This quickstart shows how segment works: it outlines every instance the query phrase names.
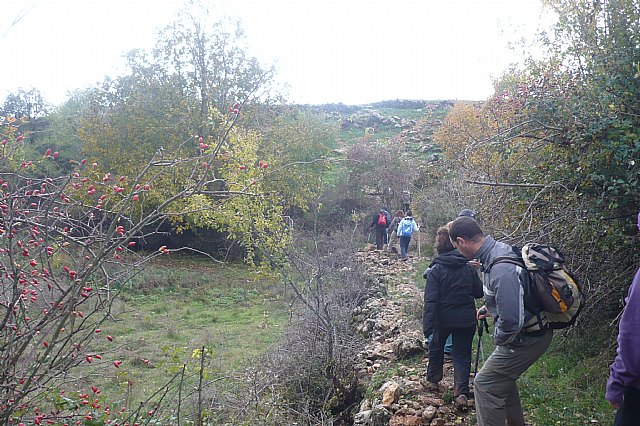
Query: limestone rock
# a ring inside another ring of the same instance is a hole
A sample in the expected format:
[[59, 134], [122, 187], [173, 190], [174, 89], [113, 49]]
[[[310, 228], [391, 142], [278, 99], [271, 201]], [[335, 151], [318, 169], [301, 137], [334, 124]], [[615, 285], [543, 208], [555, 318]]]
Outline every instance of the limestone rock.
[[399, 384], [394, 381], [389, 381], [382, 385], [380, 389], [382, 393], [382, 405], [388, 408], [398, 400], [399, 394]]
[[394, 415], [389, 422], [389, 426], [420, 426], [425, 424], [422, 417], [417, 415]]
[[429, 421], [433, 419], [435, 416], [438, 410], [438, 408], [434, 406], [428, 405], [424, 410], [422, 414], [423, 418], [424, 418]]
[[354, 426], [366, 426], [371, 425], [372, 410], [365, 410], [367, 411], [362, 411], [357, 413], [354, 417]]
[[391, 417], [391, 413], [387, 409], [381, 405], [376, 405], [372, 410], [372, 412], [369, 425], [374, 426], [384, 426], [388, 425], [388, 423]]
[[396, 355], [397, 359], [401, 359], [416, 355], [425, 353], [422, 347], [421, 339], [416, 338], [415, 336], [401, 335], [394, 343], [394, 354]]

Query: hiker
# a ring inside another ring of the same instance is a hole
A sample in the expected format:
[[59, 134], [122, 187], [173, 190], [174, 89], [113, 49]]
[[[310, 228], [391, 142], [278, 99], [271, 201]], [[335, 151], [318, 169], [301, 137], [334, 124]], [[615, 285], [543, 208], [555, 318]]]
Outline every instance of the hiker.
[[[445, 359], [451, 359], [452, 349], [453, 348], [451, 333], [447, 337], [446, 342], [444, 348]], [[458, 213], [457, 217], [461, 217], [463, 216], [470, 217], [475, 220], [475, 215], [473, 211], [468, 209], [463, 209]], [[433, 336], [429, 335], [426, 340], [427, 345], [430, 345], [432, 337]], [[451, 221], [445, 225], [448, 229], [453, 221]]]
[[387, 229], [387, 233], [389, 236], [388, 248], [392, 251], [397, 253], [397, 250], [395, 246], [395, 241], [398, 240], [397, 231], [398, 225], [400, 221], [404, 218], [404, 210], [397, 210], [394, 214], [394, 216]]
[[458, 213], [457, 217], [468, 217], [474, 220], [476, 220], [476, 216], [474, 212], [472, 210], [468, 209], [463, 209]]
[[[636, 273], [629, 288], [625, 306], [619, 322], [618, 344], [617, 355], [610, 369], [610, 376], [607, 383], [605, 397], [617, 411], [613, 426], [624, 426], [637, 425], [640, 418], [640, 354], [637, 350], [640, 346], [640, 267]], [[640, 211], [637, 220], [637, 226], [640, 231]]]
[[[525, 422], [516, 381], [548, 348], [554, 332], [543, 323], [541, 328], [535, 315], [524, 309], [523, 291], [528, 272], [519, 266], [506, 262], [500, 262], [495, 264], [484, 276], [484, 295], [485, 305], [478, 311], [477, 318], [483, 319], [490, 315], [494, 318], [494, 341], [497, 346], [474, 379], [476, 412], [479, 426], [493, 426], [497, 425], [522, 426]], [[475, 220], [468, 217], [458, 217], [451, 225], [449, 232], [452, 243], [467, 259], [476, 259], [486, 268], [495, 257], [513, 255], [512, 247], [504, 243], [496, 241], [489, 235], [484, 234]], [[528, 331], [524, 333], [525, 326]]]
[[[388, 228], [389, 224], [392, 222], [392, 218], [389, 212], [387, 207], [383, 207], [383, 210], [385, 215], [387, 227]], [[384, 238], [384, 246], [388, 245], [389, 239], [388, 229], [387, 229], [385, 229]]]
[[[449, 334], [446, 340], [446, 345], [445, 343], [444, 349], [445, 359], [451, 359], [452, 353], [452, 347], [453, 347], [451, 334]], [[472, 210], [468, 209], [463, 209], [458, 213], [457, 217], [469, 217], [475, 220], [476, 218], [475, 214]], [[428, 336], [427, 340], [427, 344], [431, 344], [431, 336]], [[449, 227], [452, 222], [450, 222], [445, 226]]]
[[387, 216], [384, 209], [380, 209], [378, 213], [373, 214], [373, 219], [370, 228], [375, 229], [376, 241], [376, 250], [382, 250], [384, 246], [385, 242], [385, 236], [387, 228]]
[[469, 380], [472, 356], [472, 343], [476, 328], [476, 316], [475, 299], [483, 297], [483, 287], [477, 272], [460, 252], [454, 248], [450, 240], [448, 228], [444, 226], [437, 230], [434, 248], [437, 256], [423, 274], [426, 281], [424, 296], [423, 331], [425, 336], [432, 336], [429, 348], [429, 359], [426, 386], [428, 390], [435, 391], [439, 390], [439, 383], [443, 377], [444, 351], [445, 343], [450, 335], [452, 338], [452, 357], [454, 369], [454, 391], [455, 405], [460, 409], [467, 409], [469, 394]]
[[419, 229], [415, 221], [412, 216], [412, 212], [410, 210], [406, 212], [406, 216], [402, 219], [398, 225], [397, 234], [400, 240], [401, 258], [402, 261], [407, 261], [408, 257], [408, 249], [409, 245], [413, 232], [419, 232]]
[[410, 207], [411, 199], [411, 192], [408, 190], [403, 190], [401, 194], [401, 199], [403, 206], [404, 211], [408, 211]]

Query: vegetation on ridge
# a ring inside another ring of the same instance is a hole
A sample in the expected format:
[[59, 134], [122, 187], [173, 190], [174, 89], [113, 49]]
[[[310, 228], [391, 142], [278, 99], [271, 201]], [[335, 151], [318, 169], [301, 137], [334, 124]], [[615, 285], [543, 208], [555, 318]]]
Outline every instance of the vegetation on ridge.
[[[240, 34], [218, 21], [204, 28], [193, 10], [161, 34], [155, 50], [130, 52], [128, 73], [73, 95], [65, 104], [50, 110], [36, 91], [16, 90], [2, 105], [0, 174], [1, 350], [0, 402], [2, 423], [83, 422], [88, 425], [135, 421], [210, 424], [225, 422], [347, 422], [363, 393], [352, 370], [363, 341], [350, 326], [352, 310], [376, 290], [352, 256], [366, 241], [371, 212], [383, 205], [392, 210], [401, 207], [401, 191], [412, 191], [412, 209], [422, 223], [425, 247], [435, 228], [449, 221], [462, 207], [475, 210], [484, 230], [506, 242], [550, 241], [564, 250], [589, 299], [576, 328], [556, 335], [563, 357], [553, 349], [523, 379], [523, 400], [534, 424], [547, 424], [561, 415], [607, 421], [611, 413], [601, 395], [615, 343], [615, 325], [631, 276], [640, 263], [640, 247], [633, 219], [640, 207], [639, 65], [637, 1], [596, 1], [550, 0], [545, 3], [561, 16], [553, 36], [539, 36], [547, 55], [510, 70], [495, 82], [495, 94], [484, 102], [388, 101], [366, 106], [288, 106], [272, 84], [273, 69], [262, 67], [242, 49]], [[247, 364], [225, 359], [216, 347], [226, 315], [235, 316], [234, 330], [248, 338], [234, 347], [253, 359]], [[161, 372], [155, 386], [133, 398], [127, 372]], [[218, 263], [244, 259], [250, 267], [236, 276], [223, 275], [236, 267], [218, 267]], [[180, 252], [180, 266], [161, 261]], [[123, 328], [120, 336], [106, 331], [116, 323]], [[138, 317], [129, 327], [122, 316]], [[203, 256], [191, 263], [188, 253]]]

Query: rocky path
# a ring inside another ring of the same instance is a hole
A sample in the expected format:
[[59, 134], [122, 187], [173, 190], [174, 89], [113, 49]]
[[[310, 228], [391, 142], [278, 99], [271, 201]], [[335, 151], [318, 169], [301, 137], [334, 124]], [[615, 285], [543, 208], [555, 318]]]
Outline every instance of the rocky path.
[[369, 248], [358, 254], [370, 276], [380, 288], [380, 296], [370, 299], [354, 313], [358, 329], [366, 337], [368, 342], [364, 351], [360, 354], [359, 377], [367, 391], [354, 420], [354, 424], [359, 426], [408, 425], [427, 425], [438, 426], [475, 424], [473, 412], [473, 400], [469, 401], [470, 408], [462, 411], [453, 407], [453, 368], [450, 361], [445, 362], [444, 377], [438, 392], [428, 392], [420, 382], [425, 378], [428, 361], [424, 348], [421, 323], [423, 291], [416, 287], [415, 280], [417, 275], [415, 258], [410, 258], [408, 262], [401, 262], [394, 253], [379, 252]]

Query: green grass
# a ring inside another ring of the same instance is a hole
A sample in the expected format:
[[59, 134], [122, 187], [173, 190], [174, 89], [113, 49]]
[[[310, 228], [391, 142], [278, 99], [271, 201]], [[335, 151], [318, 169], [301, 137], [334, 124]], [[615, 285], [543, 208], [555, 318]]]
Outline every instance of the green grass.
[[[207, 347], [208, 373], [220, 375], [243, 366], [265, 352], [280, 334], [280, 327], [288, 316], [281, 302], [277, 283], [263, 279], [259, 279], [243, 265], [219, 266], [206, 259], [178, 258], [162, 258], [162, 263], [151, 265], [131, 282], [130, 287], [122, 291], [114, 313], [114, 320], [104, 324], [92, 350], [105, 354], [97, 383], [109, 400], [133, 406], [167, 382], [185, 364], [189, 364], [192, 373], [197, 375], [198, 357], [193, 355], [200, 347]], [[119, 368], [113, 367], [113, 360], [123, 360]], [[113, 335], [113, 343], [106, 340], [106, 335]]]
[[569, 341], [562, 342], [562, 336], [555, 336], [552, 348], [526, 372], [520, 381], [519, 387], [525, 411], [535, 425], [561, 425], [613, 424], [613, 411], [604, 398], [608, 369], [600, 368], [607, 363], [600, 357], [583, 356], [584, 351], [578, 346]]
[[414, 278], [416, 286], [420, 289], [424, 290], [426, 282], [423, 276], [424, 271], [428, 268], [431, 262], [431, 258], [421, 258], [416, 264], [416, 269]]

